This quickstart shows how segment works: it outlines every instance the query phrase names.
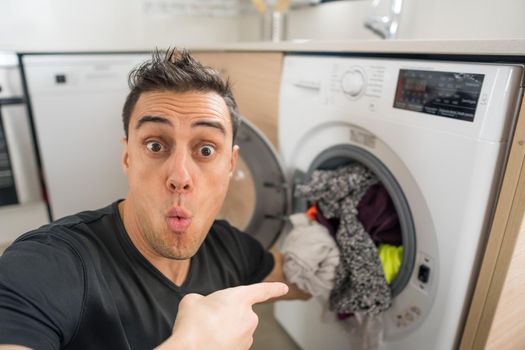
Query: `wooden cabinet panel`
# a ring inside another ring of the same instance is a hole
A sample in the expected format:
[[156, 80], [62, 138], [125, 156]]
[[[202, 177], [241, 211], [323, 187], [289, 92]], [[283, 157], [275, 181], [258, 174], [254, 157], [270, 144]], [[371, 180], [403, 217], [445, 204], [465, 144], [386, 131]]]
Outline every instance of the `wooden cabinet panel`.
[[523, 266], [525, 262], [525, 229], [524, 225], [525, 203], [525, 103], [522, 103], [520, 112], [503, 181], [482, 264], [466, 323], [460, 346], [461, 350], [474, 349], [525, 349], [525, 324], [522, 320], [525, 312], [525, 304], [523, 297], [525, 290], [525, 275]]
[[[525, 313], [525, 295], [523, 294], [525, 290], [525, 226], [523, 221], [513, 254], [511, 251], [512, 259], [505, 280], [500, 298], [496, 308], [494, 317], [487, 342], [486, 349], [495, 350], [505, 349], [508, 350], [521, 350], [525, 348], [525, 325], [523, 321]], [[525, 188], [525, 173], [522, 172], [521, 181], [521, 187]], [[525, 196], [521, 196], [522, 205], [525, 200]]]
[[[193, 56], [202, 63], [217, 70], [223, 78], [229, 79], [232, 86], [232, 90], [241, 114], [259, 128], [278, 150], [278, 138], [277, 134], [278, 122], [278, 109], [279, 89], [282, 70], [283, 53], [241, 52], [194, 52]], [[250, 171], [243, 161], [243, 150], [241, 146], [239, 162], [236, 171], [232, 177], [227, 195], [218, 217], [226, 219], [233, 225], [242, 230], [246, 229], [252, 217], [256, 204], [255, 188]]]
[[193, 56], [202, 63], [216, 69], [225, 78], [230, 79], [234, 96], [237, 102], [241, 114], [256, 125], [268, 138], [274, 146], [278, 147], [277, 127], [279, 90], [282, 68], [283, 53], [269, 52], [192, 52]]

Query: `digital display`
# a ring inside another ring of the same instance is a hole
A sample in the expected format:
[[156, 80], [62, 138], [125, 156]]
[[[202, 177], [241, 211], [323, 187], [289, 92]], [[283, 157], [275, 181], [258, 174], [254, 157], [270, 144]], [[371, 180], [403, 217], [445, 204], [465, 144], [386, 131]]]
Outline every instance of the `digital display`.
[[413, 70], [401, 69], [399, 74], [394, 102], [394, 108], [402, 109], [445, 117], [461, 120], [473, 122], [484, 78], [482, 74]]

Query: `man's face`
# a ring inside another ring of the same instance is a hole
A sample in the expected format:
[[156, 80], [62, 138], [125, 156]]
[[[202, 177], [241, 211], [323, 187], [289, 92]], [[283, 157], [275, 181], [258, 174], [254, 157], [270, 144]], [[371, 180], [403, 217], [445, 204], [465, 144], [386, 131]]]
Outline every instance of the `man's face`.
[[130, 121], [127, 142], [124, 140], [123, 167], [129, 183], [129, 192], [124, 205], [129, 208], [125, 222], [130, 223], [131, 235], [139, 235], [139, 240], [148, 253], [172, 259], [187, 259], [194, 255], [200, 246], [220, 209], [226, 195], [230, 177], [235, 167], [238, 154], [238, 147], [232, 148], [232, 125], [228, 109], [222, 97], [212, 92], [193, 92], [179, 93], [167, 91], [156, 91], [141, 94], [133, 110]]

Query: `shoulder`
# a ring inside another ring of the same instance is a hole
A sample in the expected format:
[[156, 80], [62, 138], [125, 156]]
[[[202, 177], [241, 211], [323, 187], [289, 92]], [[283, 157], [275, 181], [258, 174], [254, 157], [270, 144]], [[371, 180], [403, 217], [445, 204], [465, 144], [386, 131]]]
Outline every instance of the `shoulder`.
[[210, 230], [210, 235], [230, 235], [233, 237], [238, 234], [244, 234], [243, 232], [231, 225], [228, 221], [222, 220], [215, 220]]
[[95, 230], [89, 225], [98, 221], [109, 213], [108, 207], [100, 210], [81, 213], [63, 218], [22, 235], [13, 242], [0, 257], [0, 283], [11, 285], [16, 291], [21, 291], [29, 296], [34, 294], [42, 296], [44, 292], [54, 295], [54, 300], [60, 300], [62, 296], [67, 300], [71, 300], [70, 295], [77, 293], [82, 294], [86, 280], [86, 264], [91, 257], [94, 245], [90, 244], [92, 240], [89, 236], [94, 234]]
[[216, 220], [213, 224], [207, 237], [204, 244], [221, 245], [226, 245], [229, 249], [237, 247], [241, 248], [247, 245], [257, 248], [263, 249], [262, 245], [251, 235], [245, 232], [244, 232], [233, 226], [227, 221], [222, 220]]
[[61, 218], [21, 236], [16, 240], [13, 245], [19, 246], [20, 243], [25, 242], [29, 244], [37, 243], [42, 244], [51, 249], [52, 247], [61, 248], [69, 247], [70, 250], [78, 253], [82, 252], [85, 254], [94, 251], [89, 247], [93, 244], [92, 242], [111, 235], [104, 235], [109, 231], [118, 231], [118, 215], [117, 202], [108, 206], [97, 210], [85, 211], [72, 215]]
[[[14, 279], [38, 281], [43, 278], [42, 283], [48, 283], [59, 276], [67, 277], [69, 282], [77, 281], [82, 284], [86, 273], [86, 265], [96, 254], [98, 236], [103, 235], [101, 228], [109, 224], [100, 223], [105, 220], [112, 223], [113, 219], [107, 219], [113, 212], [112, 205], [99, 210], [87, 211], [65, 217], [24, 234], [18, 238], [8, 247], [0, 258], [1, 265], [1, 272], [3, 276], [10, 275], [14, 278], [16, 273], [20, 277]], [[36, 282], [32, 285], [36, 287]]]
[[[85, 267], [77, 250], [65, 241], [42, 228], [24, 235], [7, 248], [0, 258], [0, 327], [9, 330], [6, 334], [1, 336], [1, 342], [7, 341], [33, 347], [52, 348], [57, 346], [61, 339], [68, 340], [73, 337], [81, 314], [86, 287]], [[16, 338], [19, 334], [24, 334], [23, 340]]]
[[[8, 247], [0, 258], [0, 278], [14, 282], [24, 284], [23, 289], [30, 289], [39, 290], [52, 284], [51, 281], [60, 277], [64, 278], [67, 276], [71, 278], [81, 280], [84, 274], [84, 268], [79, 250], [67, 240], [52, 231], [48, 225], [41, 228], [27, 233], [18, 238], [12, 245]], [[58, 294], [62, 291], [56, 291]]]
[[20, 236], [0, 257], [0, 328], [9, 329], [8, 336], [0, 335], [0, 343], [7, 341], [35, 348], [45, 348], [44, 344], [48, 344], [47, 348], [57, 348], [61, 344], [67, 344], [76, 334], [93, 280], [101, 273], [95, 264], [99, 253], [108, 249], [100, 249], [102, 236], [116, 236], [103, 234], [114, 227], [115, 204], [99, 210], [88, 211], [63, 218]]
[[91, 210], [80, 212], [76, 214], [67, 216], [54, 221], [51, 223], [42, 227], [42, 228], [46, 229], [51, 232], [77, 228], [86, 225], [95, 225], [99, 222], [109, 218], [113, 220], [118, 213], [118, 202], [115, 202], [110, 205], [96, 210]]

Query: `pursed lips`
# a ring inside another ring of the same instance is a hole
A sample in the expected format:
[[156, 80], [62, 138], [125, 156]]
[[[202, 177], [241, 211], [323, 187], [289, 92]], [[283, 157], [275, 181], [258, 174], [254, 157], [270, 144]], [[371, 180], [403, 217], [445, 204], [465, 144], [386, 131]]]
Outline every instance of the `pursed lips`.
[[182, 233], [187, 230], [191, 223], [191, 214], [185, 210], [179, 207], [174, 207], [168, 212], [167, 217], [167, 222], [169, 227], [173, 232], [178, 233]]

